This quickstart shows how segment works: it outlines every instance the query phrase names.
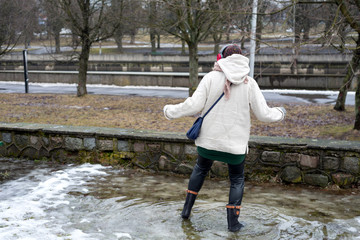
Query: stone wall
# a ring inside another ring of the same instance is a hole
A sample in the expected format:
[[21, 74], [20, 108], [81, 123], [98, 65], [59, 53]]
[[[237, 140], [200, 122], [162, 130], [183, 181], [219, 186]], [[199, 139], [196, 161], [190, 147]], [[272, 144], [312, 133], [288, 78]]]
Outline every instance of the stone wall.
[[[151, 131], [113, 128], [82, 127], [20, 123], [16, 124], [0, 123], [0, 141], [4, 143], [0, 148], [0, 156], [7, 157], [20, 157], [32, 159], [82, 163], [86, 162], [110, 165], [121, 165], [127, 167], [135, 167], [157, 172], [166, 171], [189, 175], [196, 160], [196, 148], [192, 141], [188, 140], [183, 133], [168, 133]], [[249, 143], [250, 151], [246, 159], [246, 176], [247, 180], [266, 181], [274, 181], [292, 183], [300, 183], [324, 187], [334, 183], [342, 187], [348, 187], [360, 185], [360, 142], [300, 139], [252, 136]], [[227, 177], [227, 165], [220, 162], [215, 162], [209, 176], [222, 177]]]

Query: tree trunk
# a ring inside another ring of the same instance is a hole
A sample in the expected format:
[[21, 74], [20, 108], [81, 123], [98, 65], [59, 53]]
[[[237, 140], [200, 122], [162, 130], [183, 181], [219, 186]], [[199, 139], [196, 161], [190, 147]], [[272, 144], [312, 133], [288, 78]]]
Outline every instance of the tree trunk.
[[222, 34], [213, 33], [214, 47], [214, 54], [218, 54], [220, 50], [220, 47], [219, 46], [222, 38]]
[[185, 41], [184, 40], [180, 41], [182, 42], [181, 55], [185, 55], [186, 53], [185, 45]]
[[262, 34], [263, 26], [263, 19], [262, 15], [258, 15], [257, 17], [256, 28], [256, 53], [261, 47]]
[[78, 36], [76, 34], [72, 34], [72, 47], [74, 48], [78, 46], [79, 44]]
[[355, 120], [354, 129], [359, 130], [360, 130], [360, 73], [357, 77], [357, 87], [355, 97]]
[[155, 33], [151, 30], [150, 31], [150, 36], [151, 48], [151, 52], [154, 53], [156, 52], [156, 37]]
[[241, 49], [245, 49], [245, 41], [246, 39], [244, 35], [243, 35], [241, 39]]
[[156, 30], [154, 24], [157, 20], [156, 5], [156, 1], [152, 0], [150, 0], [150, 6], [149, 4], [150, 12], [149, 16], [150, 28], [150, 32], [149, 30], [150, 35], [151, 49], [151, 53], [155, 53], [156, 51]]
[[160, 49], [160, 34], [157, 34], [157, 49]]
[[[347, 69], [347, 72], [345, 77], [343, 81], [343, 84], [340, 89], [339, 92], [334, 109], [338, 111], [344, 111], [345, 109], [345, 102], [347, 94], [347, 92], [351, 84], [352, 78], [353, 78], [352, 67], [351, 68], [352, 63], [350, 63]], [[353, 58], [354, 60], [354, 57]]]
[[[357, 81], [355, 99], [355, 120], [354, 129], [359, 130], [360, 130], [360, 72], [357, 77]], [[359, 69], [360, 67], [360, 33], [358, 33], [357, 45], [355, 50], [354, 51], [354, 56], [357, 56], [357, 69]], [[356, 71], [355, 68], [354, 71]]]
[[308, 41], [310, 38], [310, 30], [311, 28], [309, 20], [308, 22], [307, 20], [304, 24], [304, 30], [303, 37], [303, 41]]
[[133, 33], [129, 36], [131, 37], [130, 44], [135, 44], [135, 33]]
[[188, 42], [189, 52], [189, 96], [193, 96], [192, 95], [195, 91], [197, 87], [199, 82], [198, 77], [198, 45], [197, 43], [193, 43], [189, 44]]
[[[334, 107], [335, 110], [340, 111], [344, 111], [345, 109], [345, 102], [348, 90], [351, 85], [352, 80], [356, 71], [360, 64], [360, 33], [358, 33], [358, 37], [356, 47], [353, 54], [353, 57], [350, 63], [347, 68], [347, 72], [345, 78], [344, 78], [342, 87], [340, 88], [336, 103]], [[359, 86], [356, 87], [359, 88]]]
[[219, 53], [220, 49], [219, 42], [215, 42], [214, 49], [214, 54], [218, 55], [217, 54]]
[[226, 40], [227, 42], [230, 41], [230, 34], [231, 28], [229, 25], [226, 30], [225, 36], [226, 34]]
[[121, 34], [116, 34], [118, 35], [114, 36], [115, 41], [117, 45], [117, 48], [118, 52], [122, 53], [123, 51], [123, 47], [122, 43], [123, 35]]
[[114, 35], [114, 39], [117, 45], [117, 48], [118, 52], [122, 53], [123, 51], [123, 47], [122, 43], [123, 37], [123, 30], [120, 26], [115, 32]]
[[87, 75], [88, 62], [91, 45], [91, 44], [90, 40], [86, 37], [87, 38], [82, 41], [83, 44], [82, 45], [81, 53], [79, 59], [79, 73], [78, 77], [77, 96], [80, 97], [86, 95], [87, 93], [86, 85]]
[[60, 53], [60, 33], [58, 32], [56, 32], [54, 38], [55, 36], [55, 53]]

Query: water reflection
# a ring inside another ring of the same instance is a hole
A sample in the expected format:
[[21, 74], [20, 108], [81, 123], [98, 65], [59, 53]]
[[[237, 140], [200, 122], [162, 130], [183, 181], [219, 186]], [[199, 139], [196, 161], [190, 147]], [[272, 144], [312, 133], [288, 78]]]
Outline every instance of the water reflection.
[[45, 163], [35, 163], [23, 160], [0, 159], [1, 166], [17, 166], [16, 175], [1, 184], [0, 197], [0, 233], [1, 239], [171, 239], [353, 239], [360, 238], [360, 211], [358, 207], [360, 203], [359, 194], [349, 191], [331, 192], [301, 188], [273, 186], [269, 185], [258, 186], [247, 183], [240, 220], [246, 226], [238, 233], [227, 232], [226, 211], [225, 206], [228, 194], [228, 181], [207, 179], [196, 202], [190, 220], [183, 221], [180, 216], [185, 195], [184, 189], [187, 185], [187, 179], [173, 176], [152, 175], [137, 171], [117, 169], [95, 165], [62, 165], [56, 166]]

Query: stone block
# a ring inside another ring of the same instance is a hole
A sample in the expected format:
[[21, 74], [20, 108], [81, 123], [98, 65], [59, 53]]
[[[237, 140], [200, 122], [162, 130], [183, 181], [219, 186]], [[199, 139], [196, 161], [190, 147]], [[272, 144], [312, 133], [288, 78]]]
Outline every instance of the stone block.
[[22, 135], [16, 134], [14, 138], [15, 144], [21, 149], [27, 147], [29, 143], [29, 136], [25, 135]]
[[104, 151], [113, 151], [114, 149], [113, 144], [113, 140], [98, 140], [98, 149]]
[[0, 156], [2, 157], [4, 157], [8, 154], [6, 154], [6, 149], [4, 145], [3, 145], [1, 146], [0, 147]]
[[316, 186], [325, 187], [328, 185], [329, 181], [328, 177], [324, 175], [320, 174], [305, 174], [304, 178], [304, 182], [310, 185]]
[[164, 150], [171, 153], [175, 155], [177, 155], [181, 153], [181, 146], [178, 144], [167, 144], [164, 146]]
[[122, 151], [128, 152], [130, 151], [130, 147], [128, 141], [120, 140], [118, 140], [118, 144], [117, 145], [118, 151], [124, 152]]
[[46, 148], [42, 147], [39, 151], [39, 158], [48, 158], [50, 156], [48, 150]]
[[302, 174], [300, 169], [294, 166], [286, 166], [281, 173], [280, 177], [282, 180], [283, 181], [289, 183], [300, 183], [302, 180]]
[[192, 145], [185, 145], [185, 154], [190, 155], [197, 155], [197, 150], [196, 146]]
[[162, 157], [161, 155], [158, 161], [158, 166], [159, 170], [164, 171], [173, 171], [175, 168], [175, 164], [170, 161], [167, 157], [162, 155]]
[[216, 161], [215, 160], [212, 166], [211, 171], [217, 176], [223, 177], [227, 177], [228, 175], [228, 168], [227, 164], [222, 162]]
[[258, 161], [259, 155], [260, 154], [257, 150], [253, 149], [250, 149], [249, 153], [246, 155], [245, 164], [254, 164]]
[[164, 145], [164, 149], [166, 152], [170, 152], [171, 154], [172, 150], [172, 144], [166, 144]]
[[136, 144], [135, 142], [133, 146], [134, 148], [134, 152], [144, 152], [145, 150], [145, 144], [141, 142], [136, 142]]
[[45, 137], [42, 137], [42, 139], [44, 146], [48, 147], [50, 143], [49, 138]]
[[359, 172], [359, 158], [355, 157], [345, 157], [344, 159], [343, 166], [344, 170], [345, 170], [350, 173], [354, 174], [358, 174]]
[[30, 144], [33, 146], [39, 146], [40, 145], [39, 138], [40, 137], [34, 136], [30, 136]]
[[305, 169], [308, 168], [317, 168], [319, 164], [319, 158], [318, 156], [314, 156], [306, 155], [301, 154], [300, 159], [300, 164], [301, 168]]
[[353, 175], [344, 173], [334, 173], [336, 174], [332, 174], [331, 176], [334, 183], [341, 187], [345, 187], [349, 186], [354, 183], [356, 179]]
[[324, 157], [323, 160], [323, 169], [326, 170], [337, 170], [339, 168], [339, 164], [340, 162], [338, 158], [334, 157]]
[[96, 139], [94, 138], [84, 138], [84, 148], [87, 150], [91, 150], [95, 149], [96, 145]]
[[50, 141], [52, 148], [54, 148], [61, 147], [63, 143], [63, 141], [62, 137], [52, 137], [51, 136]]
[[286, 153], [284, 157], [284, 162], [287, 163], [293, 162], [295, 163], [300, 162], [300, 154], [296, 153]]
[[2, 133], [2, 138], [3, 142], [7, 143], [11, 143], [12, 141], [12, 134], [10, 133]]
[[63, 162], [63, 161], [67, 160], [67, 152], [65, 150], [61, 149], [56, 149], [49, 152], [50, 156], [53, 161]]
[[161, 145], [159, 144], [147, 144], [148, 150], [154, 152], [159, 152], [161, 149]]
[[266, 162], [279, 162], [280, 160], [280, 152], [274, 152], [268, 151], [264, 151], [261, 156], [261, 159]]
[[20, 153], [20, 151], [13, 143], [9, 148], [8, 146], [7, 153], [9, 156], [18, 157]]
[[82, 148], [82, 146], [83, 142], [81, 138], [66, 137], [65, 140], [65, 149], [73, 151], [76, 150], [81, 150]]
[[36, 148], [32, 147], [28, 147], [26, 148], [22, 151], [20, 155], [23, 157], [27, 158], [34, 159], [38, 157], [38, 150]]
[[151, 160], [149, 159], [147, 155], [139, 155], [135, 158], [131, 160], [133, 161], [131, 161], [134, 165], [143, 169], [149, 168], [152, 164]]
[[176, 167], [175, 171], [181, 174], [188, 175], [190, 175], [192, 173], [193, 167], [187, 164], [181, 163], [180, 165]]
[[175, 146], [173, 143], [172, 147], [172, 151], [171, 152], [176, 155], [179, 155], [181, 152], [181, 146], [177, 144]]

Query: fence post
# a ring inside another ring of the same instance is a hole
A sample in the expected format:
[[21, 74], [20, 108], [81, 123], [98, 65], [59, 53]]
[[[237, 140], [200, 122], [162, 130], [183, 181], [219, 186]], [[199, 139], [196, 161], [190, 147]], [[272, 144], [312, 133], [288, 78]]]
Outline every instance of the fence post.
[[28, 93], [29, 88], [28, 87], [28, 81], [29, 81], [28, 77], [28, 73], [27, 58], [27, 50], [23, 50], [23, 60], [24, 70], [25, 86], [25, 93]]

